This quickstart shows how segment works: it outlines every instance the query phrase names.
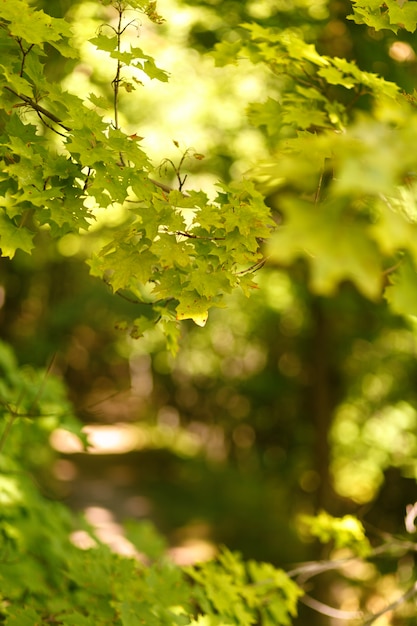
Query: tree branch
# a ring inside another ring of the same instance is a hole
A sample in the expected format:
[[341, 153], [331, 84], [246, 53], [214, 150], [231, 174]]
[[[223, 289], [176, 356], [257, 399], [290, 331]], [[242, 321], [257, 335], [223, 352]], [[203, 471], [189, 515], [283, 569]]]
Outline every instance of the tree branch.
[[334, 608], [317, 600], [306, 594], [304, 594], [300, 599], [301, 602], [312, 609], [321, 614], [337, 619], [341, 620], [345, 620], [358, 619], [363, 618], [363, 611], [346, 611]]
[[[72, 128], [66, 125], [55, 115], [40, 105], [31, 98], [15, 91], [11, 87], [5, 86], [4, 88], [23, 101], [26, 105], [30, 107], [38, 113], [38, 115], [43, 115], [69, 132], [72, 132]], [[167, 193], [170, 193], [174, 189], [165, 184], [148, 177], [149, 181], [157, 187], [161, 189]], [[184, 197], [188, 197], [190, 195], [186, 192], [182, 191], [181, 192]], [[44, 120], [41, 121], [45, 124]]]
[[40, 105], [30, 97], [18, 93], [11, 88], [7, 86], [3, 87], [13, 94], [38, 113], [43, 115], [63, 128], [69, 132], [71, 132], [71, 128], [63, 124], [63, 122], [56, 116]]

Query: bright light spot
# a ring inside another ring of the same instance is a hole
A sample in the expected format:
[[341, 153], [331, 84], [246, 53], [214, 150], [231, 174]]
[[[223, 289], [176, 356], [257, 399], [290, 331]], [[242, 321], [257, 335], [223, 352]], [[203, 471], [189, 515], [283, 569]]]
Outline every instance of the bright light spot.
[[[124, 531], [122, 526], [115, 522], [113, 514], [107, 509], [100, 507], [89, 507], [85, 509], [85, 517], [94, 530], [94, 532], [101, 541], [110, 547], [113, 552], [127, 556], [144, 559], [144, 556], [139, 553], [130, 541], [128, 541], [124, 535]], [[77, 531], [77, 533], [73, 533], [71, 537], [72, 541], [77, 545], [88, 548], [93, 547], [94, 542], [86, 532], [83, 536], [83, 531]], [[86, 545], [80, 545], [75, 542], [80, 541]]]
[[343, 444], [350, 444], [356, 442], [360, 436], [360, 430], [358, 425], [354, 422], [347, 419], [341, 419], [337, 425], [337, 437], [345, 443]]
[[193, 565], [194, 563], [210, 560], [216, 556], [216, 547], [211, 543], [204, 540], [189, 539], [182, 545], [171, 548], [168, 553], [172, 560], [177, 564], [181, 566]]
[[82, 430], [87, 434], [90, 445], [89, 452], [93, 454], [121, 454], [144, 446], [145, 436], [138, 428], [133, 425], [125, 424], [115, 424], [113, 425], [88, 425]]
[[412, 62], [416, 60], [416, 56], [414, 51], [408, 43], [400, 41], [396, 41], [389, 47], [389, 56], [396, 61], [401, 62]]
[[81, 442], [76, 435], [66, 430], [62, 429], [55, 429], [51, 434], [50, 438], [50, 442], [52, 446], [56, 451], [67, 454], [78, 453], [83, 451], [83, 447]]
[[[90, 446], [88, 452], [92, 454], [119, 454], [143, 447], [147, 441], [146, 433], [134, 425], [128, 424], [116, 424], [112, 425], [88, 425], [83, 428], [83, 432], [87, 435]], [[79, 453], [84, 451], [82, 444], [74, 434], [62, 429], [57, 429], [51, 435], [51, 444], [53, 448], [59, 452], [67, 454]]]
[[273, 271], [264, 274], [261, 276], [260, 285], [262, 289], [263, 296], [271, 309], [280, 312], [284, 311], [294, 305], [294, 296], [292, 291], [293, 287], [292, 282], [288, 274], [280, 271]]
[[24, 500], [22, 492], [17, 480], [14, 477], [0, 476], [0, 501], [3, 512], [5, 511], [5, 507], [9, 506], [9, 505], [13, 506], [23, 501]]
[[349, 498], [359, 503], [365, 503], [372, 500], [383, 481], [383, 475], [378, 465], [374, 459], [362, 459], [358, 461], [343, 462], [335, 462], [333, 466], [334, 483], [335, 489], [342, 497]]
[[[371, 580], [377, 574], [377, 570], [374, 564], [363, 561], [357, 560], [350, 560], [350, 562], [344, 567], [343, 572], [345, 576], [351, 579], [356, 580], [364, 581]], [[338, 553], [337, 558], [340, 558]]]
[[[221, 449], [221, 456], [225, 454], [223, 440], [219, 443], [219, 434], [212, 430], [208, 441], [203, 441], [194, 431], [182, 428], [179, 422], [179, 418], [168, 406], [160, 411], [160, 418], [158, 426], [152, 426], [120, 423], [111, 425], [88, 425], [83, 428], [83, 432], [87, 435], [89, 444], [87, 454], [122, 454], [134, 450], [139, 450], [145, 447], [153, 449], [167, 449], [172, 450], [179, 454], [192, 457], [199, 453], [204, 447], [211, 452], [213, 457], [217, 457], [219, 449]], [[50, 441], [54, 449], [64, 454], [85, 453], [81, 443], [75, 435], [63, 429], [57, 429], [52, 433]], [[121, 481], [125, 480], [121, 471], [119, 477]], [[64, 473], [66, 468], [61, 468]]]
[[364, 377], [362, 385], [363, 393], [366, 397], [372, 400], [378, 400], [388, 393], [392, 386], [393, 382], [393, 377], [388, 372], [383, 375], [370, 373]]
[[328, 8], [327, 6], [327, 2], [315, 2], [317, 3], [312, 3], [308, 10], [309, 13], [312, 18], [318, 20], [324, 20], [328, 18], [329, 14]]
[[[391, 465], [399, 467], [407, 466], [407, 470], [410, 474], [417, 471], [417, 465], [414, 461], [417, 444], [416, 430], [417, 426], [417, 411], [409, 404], [404, 401], [392, 406], [389, 405], [374, 413], [370, 412], [367, 401], [360, 401], [356, 403], [347, 403], [341, 406], [336, 417], [331, 435], [333, 448], [332, 472], [336, 491], [342, 496], [351, 498], [358, 502], [367, 502], [373, 498], [383, 481], [383, 472]], [[365, 387], [376, 385], [377, 399], [381, 390], [376, 377], [371, 377]]]
[[62, 256], [67, 257], [75, 256], [80, 250], [81, 246], [81, 237], [72, 233], [69, 233], [65, 235], [58, 241], [57, 246], [58, 250]]
[[270, 17], [271, 15], [272, 8], [269, 3], [264, 0], [258, 0], [255, 2], [253, 2], [248, 5], [248, 11], [254, 19], [264, 19]]
[[97, 545], [93, 538], [85, 531], [81, 530], [71, 532], [70, 539], [71, 541], [77, 548], [85, 550], [93, 548]]

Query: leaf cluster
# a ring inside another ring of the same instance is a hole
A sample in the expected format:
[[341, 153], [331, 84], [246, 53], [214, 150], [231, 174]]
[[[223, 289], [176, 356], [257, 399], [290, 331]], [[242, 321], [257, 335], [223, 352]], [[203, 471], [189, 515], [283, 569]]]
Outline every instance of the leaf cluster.
[[[397, 84], [359, 68], [354, 61], [323, 55], [295, 29], [281, 30], [248, 23], [240, 40], [218, 44], [213, 54], [217, 65], [236, 62], [237, 56], [245, 56], [256, 64], [264, 64], [274, 77], [277, 96], [252, 104], [248, 111], [250, 121], [264, 131], [271, 144], [271, 156], [256, 167], [254, 173], [265, 193], [272, 196], [282, 224], [271, 237], [268, 251], [272, 260], [281, 265], [289, 266], [302, 259], [309, 270], [310, 288], [315, 293], [332, 296], [345, 281], [352, 282], [363, 295], [377, 302], [384, 295], [396, 313], [415, 314], [416, 257], [415, 242], [415, 173], [417, 164], [413, 147], [416, 139], [416, 118], [414, 95], [402, 93]], [[360, 11], [369, 18], [366, 23], [377, 29], [369, 16], [400, 21], [405, 28], [415, 31], [415, 3], [354, 2], [354, 18], [357, 22]]]
[[364, 557], [368, 556], [371, 552], [371, 547], [365, 533], [363, 526], [359, 520], [351, 515], [347, 515], [341, 518], [336, 518], [323, 511], [316, 516], [304, 516], [302, 519], [303, 523], [307, 525], [311, 535], [317, 537], [321, 542], [326, 544], [332, 541], [336, 549], [345, 548], [349, 548], [354, 554]]
[[358, 24], [364, 24], [371, 27], [377, 31], [384, 29], [397, 33], [399, 29], [404, 29], [412, 33], [416, 30], [417, 22], [417, 8], [415, 3], [404, 0], [387, 0], [384, 2], [365, 0], [353, 0], [353, 15], [348, 17]]
[[156, 25], [163, 23], [154, 3], [113, 3], [118, 16], [117, 27], [105, 24], [91, 41], [115, 66], [113, 121], [105, 122], [104, 115], [107, 105], [103, 98], [92, 93], [85, 101], [62, 90], [58, 83], [50, 83], [45, 74], [45, 44], [53, 45], [65, 58], [76, 54], [70, 44], [71, 31], [66, 21], [48, 17], [43, 11], [30, 10], [27, 21], [20, 21], [26, 3], [22, 0], [12, 7], [3, 3], [0, 8], [0, 44], [10, 62], [0, 68], [1, 111], [0, 128], [0, 157], [2, 161], [0, 184], [0, 244], [3, 255], [12, 258], [17, 248], [29, 253], [33, 249], [36, 232], [46, 230], [54, 238], [60, 238], [69, 232], [88, 233], [94, 223], [97, 208], [125, 207], [127, 216], [124, 225], [107, 235], [89, 261], [92, 274], [104, 280], [114, 292], [149, 305], [149, 316], [138, 318], [130, 332], [135, 337], [160, 320], [168, 335], [175, 336], [176, 321], [190, 318], [203, 325], [211, 307], [221, 305], [223, 295], [240, 285], [249, 294], [249, 275], [262, 259], [260, 244], [274, 226], [261, 195], [250, 181], [244, 180], [222, 190], [211, 203], [203, 192], [193, 191], [173, 190], [148, 178], [153, 167], [140, 145], [140, 137], [123, 133], [118, 121], [120, 87], [131, 93], [141, 78], [124, 78], [126, 68], [166, 82], [169, 74], [157, 67], [154, 60], [137, 46], [124, 47], [122, 40], [128, 29], [139, 27], [126, 16], [128, 7], [144, 12]]

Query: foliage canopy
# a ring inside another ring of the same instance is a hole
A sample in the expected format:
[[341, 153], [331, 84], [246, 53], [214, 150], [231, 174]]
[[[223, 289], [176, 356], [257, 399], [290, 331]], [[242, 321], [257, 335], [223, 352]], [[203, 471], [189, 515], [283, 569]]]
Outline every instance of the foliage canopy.
[[[385, 298], [395, 315], [417, 314], [416, 157], [417, 123], [415, 93], [405, 92], [398, 81], [361, 68], [354, 60], [325, 53], [316, 42], [311, 16], [283, 25], [269, 19], [235, 24], [210, 54], [217, 67], [238, 63], [243, 58], [267, 71], [267, 99], [248, 105], [248, 121], [264, 133], [268, 156], [241, 179], [218, 183], [214, 192], [187, 188], [186, 159], [202, 160], [204, 155], [187, 148], [177, 163], [167, 157], [160, 171], [171, 172], [173, 181], [161, 182], [138, 134], [123, 130], [119, 98], [141, 89], [146, 81], [169, 82], [169, 75], [136, 41], [145, 18], [158, 28], [165, 24], [155, 2], [114, 0], [101, 3], [104, 23], [89, 41], [114, 69], [109, 98], [91, 92], [80, 97], [64, 89], [49, 64], [55, 54], [73, 65], [80, 61], [70, 24], [22, 0], [0, 2], [0, 161], [0, 244], [2, 255], [12, 259], [18, 250], [30, 254], [44, 236], [57, 241], [72, 232], [83, 237], [89, 250], [87, 262], [92, 276], [101, 279], [115, 293], [137, 305], [140, 313], [133, 323], [123, 320], [118, 324], [136, 338], [159, 323], [173, 352], [177, 349], [179, 322], [188, 319], [203, 327], [211, 308], [224, 306], [225, 296], [239, 287], [247, 297], [257, 286], [253, 276], [267, 261], [285, 267], [300, 264], [307, 270], [310, 292], [330, 297], [347, 281], [372, 302]], [[49, 460], [48, 436], [57, 426], [74, 431], [87, 444], [58, 381], [34, 370], [20, 369], [6, 345], [0, 348], [2, 433], [0, 437], [2, 514], [0, 580], [1, 615], [5, 624], [35, 624], [44, 620], [59, 624], [189, 624], [198, 626], [291, 624], [303, 590], [291, 579], [308, 570], [296, 570], [292, 576], [266, 563], [246, 562], [225, 548], [215, 561], [182, 570], [159, 554], [156, 536], [145, 551], [141, 530], [131, 531], [131, 539], [146, 560], [122, 558], [111, 553], [87, 530], [95, 546], [83, 552], [69, 541], [72, 522], [66, 509], [48, 500], [33, 486], [30, 476]], [[415, 2], [357, 0], [352, 3], [351, 27], [392, 33], [415, 32], [417, 23]], [[305, 521], [312, 535], [363, 558], [374, 555], [359, 521], [349, 515], [337, 520], [325, 513]], [[117, 224], [100, 224], [100, 209], [118, 210]], [[402, 595], [410, 599], [416, 585]], [[396, 545], [402, 555], [409, 545]], [[29, 440], [32, 452], [23, 451]]]

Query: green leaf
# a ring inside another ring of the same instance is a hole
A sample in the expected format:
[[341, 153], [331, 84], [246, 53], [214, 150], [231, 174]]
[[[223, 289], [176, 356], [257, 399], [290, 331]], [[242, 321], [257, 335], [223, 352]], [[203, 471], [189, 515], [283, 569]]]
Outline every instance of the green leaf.
[[144, 554], [153, 560], [159, 559], [165, 552], [167, 548], [167, 543], [156, 530], [154, 525], [149, 521], [143, 521], [139, 522], [131, 520], [126, 520], [124, 524], [127, 539], [134, 545], [139, 552]]
[[[252, 581], [256, 584], [254, 585], [256, 598], [253, 600], [260, 604], [260, 609], [265, 621], [268, 622], [268, 617], [272, 616], [271, 623], [283, 626], [289, 626], [293, 623], [293, 619], [297, 614], [297, 606], [299, 598], [303, 595], [303, 592], [298, 586], [283, 570], [277, 569], [269, 563], [261, 563], [251, 560], [247, 564], [248, 572]], [[268, 599], [268, 602], [263, 602], [264, 597]]]
[[417, 17], [417, 8], [414, 2], [410, 2], [406, 0], [387, 0], [383, 3], [375, 0], [353, 0], [354, 15], [347, 18], [352, 19], [358, 24], [362, 23], [372, 27], [376, 30], [387, 29], [396, 33], [400, 27], [412, 32], [416, 31]]
[[109, 104], [108, 100], [104, 97], [103, 96], [99, 96], [93, 93], [90, 93], [88, 97], [89, 101], [96, 106], [103, 109], [107, 109], [109, 108]]
[[417, 272], [414, 264], [409, 257], [405, 257], [401, 262], [400, 266], [395, 272], [389, 275], [390, 285], [385, 290], [384, 295], [394, 313], [401, 315], [407, 315], [417, 316]]
[[158, 80], [162, 82], [168, 82], [169, 78], [169, 73], [164, 70], [157, 67], [153, 59], [146, 55], [146, 58], [143, 59], [143, 61], [136, 63], [131, 64], [141, 69], [149, 78]]
[[211, 301], [201, 296], [195, 290], [190, 292], [185, 292], [182, 296], [179, 304], [176, 310], [176, 316], [177, 320], [191, 319], [199, 326], [205, 326], [208, 318], [208, 310], [212, 305]]
[[411, 202], [413, 207], [415, 207], [414, 193], [409, 198], [407, 190], [399, 190], [398, 197], [386, 197], [381, 195], [377, 204], [374, 208], [375, 214], [374, 222], [370, 227], [370, 231], [374, 239], [378, 244], [384, 255], [391, 257], [401, 250], [407, 249], [413, 258], [417, 261], [417, 223], [411, 220], [405, 209], [406, 203]]
[[25, 252], [30, 253], [34, 247], [33, 238], [34, 235], [24, 227], [18, 228], [11, 219], [0, 209], [0, 247], [2, 255], [13, 259], [17, 249], [21, 249]]
[[114, 35], [108, 35], [100, 34], [95, 37], [90, 39], [89, 38], [89, 43], [97, 47], [97, 49], [107, 52], [112, 52], [116, 51], [117, 47], [117, 37]]
[[42, 618], [40, 614], [31, 608], [19, 608], [12, 606], [8, 608], [7, 613], [7, 617], [4, 623], [5, 626], [40, 626], [44, 623]]
[[358, 83], [351, 76], [347, 75], [338, 67], [332, 66], [334, 67], [325, 67], [319, 69], [318, 74], [324, 78], [330, 84], [337, 85], [341, 85], [347, 89], [351, 89]]
[[332, 295], [344, 280], [351, 280], [365, 296], [375, 300], [380, 296], [382, 285], [382, 269], [377, 247], [368, 234], [366, 225], [343, 216], [343, 205], [326, 205], [316, 206], [303, 202], [289, 199], [282, 203], [286, 213], [286, 221], [270, 240], [269, 251], [273, 259], [285, 265], [291, 264], [298, 258], [302, 257], [309, 263], [311, 287], [314, 292], [326, 295]]
[[382, 29], [388, 29], [397, 32], [398, 28], [390, 23], [388, 11], [384, 10], [383, 5], [379, 0], [352, 0], [354, 14], [348, 17], [348, 19], [352, 19], [356, 24], [364, 24], [378, 31]]
[[221, 293], [230, 293], [232, 290], [232, 286], [235, 282], [235, 278], [228, 272], [220, 268], [218, 271], [211, 271], [207, 268], [203, 266], [203, 267], [195, 269], [192, 273], [189, 280], [189, 287], [193, 289], [202, 296], [208, 299], [214, 298]]
[[63, 36], [71, 36], [71, 31], [69, 25], [65, 20], [52, 17], [41, 10], [35, 10], [24, 0], [14, 0], [10, 2], [3, 0], [0, 4], [0, 18], [8, 22], [8, 27], [12, 35], [16, 38], [20, 38], [29, 44], [42, 45], [47, 42], [52, 43], [61, 40]]
[[93, 275], [107, 274], [109, 282], [115, 292], [121, 289], [128, 289], [132, 281], [137, 280], [143, 284], [149, 281], [153, 274], [153, 269], [158, 260], [146, 247], [135, 247], [124, 244], [108, 254], [99, 255], [90, 260], [89, 264], [93, 271]]
[[279, 132], [282, 126], [281, 117], [281, 112], [282, 108], [278, 101], [269, 97], [265, 103], [253, 103], [249, 105], [247, 112], [249, 121], [255, 126], [261, 127], [265, 127], [268, 135], [273, 136]]
[[158, 616], [146, 603], [138, 601], [126, 601], [116, 604], [119, 610], [121, 622], [123, 626], [142, 626], [146, 623], [146, 626], [160, 626], [161, 623]]
[[157, 239], [152, 244], [150, 250], [159, 260], [160, 264], [165, 267], [172, 266], [180, 268], [185, 268], [190, 265], [194, 251], [188, 240], [184, 241], [178, 241], [175, 235], [161, 233]]
[[401, 3], [396, 0], [387, 0], [386, 6], [387, 5], [389, 12], [389, 17], [391, 25], [396, 25], [410, 32], [415, 32], [417, 23], [417, 7], [415, 2], [407, 2]]
[[238, 61], [238, 54], [241, 50], [242, 46], [242, 42], [238, 40], [234, 42], [230, 42], [224, 41], [216, 44], [213, 52], [211, 52], [212, 57], [214, 58], [216, 67], [223, 67], [229, 64], [233, 64], [237, 65]]
[[[132, 327], [130, 331], [130, 336], [135, 339], [142, 337], [146, 332], [154, 328], [158, 320], [156, 316], [154, 318], [150, 318], [145, 316], [140, 316], [133, 321]], [[127, 322], [119, 322], [116, 327], [121, 330], [125, 330], [129, 327]], [[134, 287], [131, 287], [131, 292], [135, 293]]]

